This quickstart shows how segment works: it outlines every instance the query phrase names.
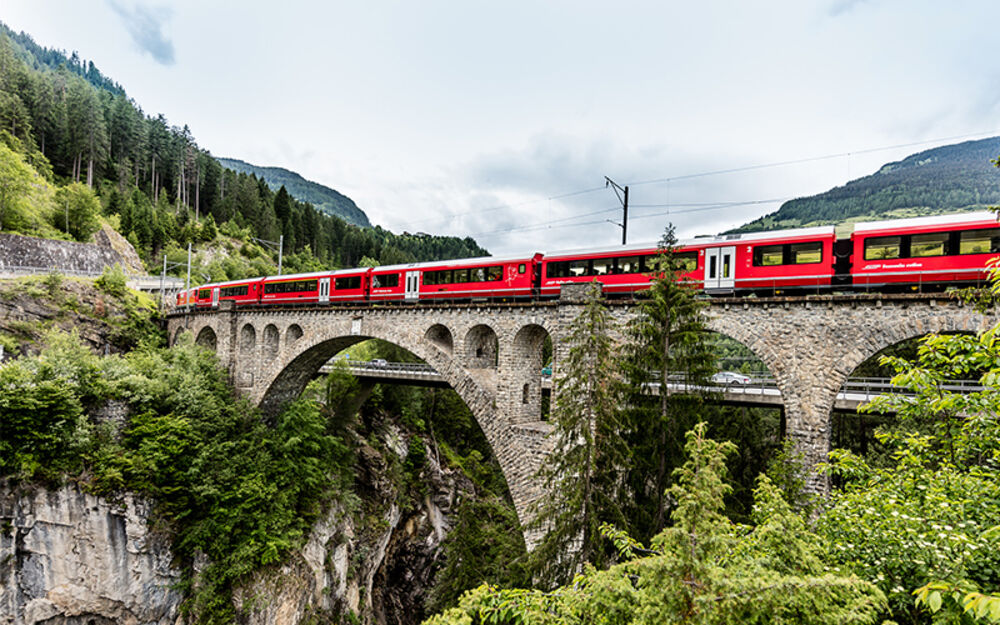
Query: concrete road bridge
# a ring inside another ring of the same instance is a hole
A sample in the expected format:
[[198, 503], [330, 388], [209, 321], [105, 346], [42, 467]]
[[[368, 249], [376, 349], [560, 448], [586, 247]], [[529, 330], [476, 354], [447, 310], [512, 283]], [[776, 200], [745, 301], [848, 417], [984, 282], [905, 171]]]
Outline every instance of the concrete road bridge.
[[[485, 434], [506, 477], [519, 516], [524, 521], [531, 503], [543, 493], [534, 476], [550, 449], [549, 424], [541, 420], [542, 377], [542, 345], [549, 336], [554, 347], [553, 374], [557, 379], [568, 328], [582, 308], [587, 284], [579, 288], [565, 288], [558, 301], [505, 304], [427, 304], [356, 307], [321, 306], [236, 308], [226, 301], [217, 309], [195, 312], [178, 310], [168, 316], [169, 337], [175, 342], [182, 332], [193, 332], [197, 342], [215, 350], [237, 389], [267, 412], [276, 412], [282, 404], [299, 396], [306, 384], [335, 354], [360, 341], [375, 337], [400, 346], [428, 364], [465, 401]], [[831, 412], [848, 377], [862, 362], [885, 347], [932, 332], [974, 332], [996, 321], [948, 294], [875, 295], [874, 294], [765, 298], [724, 298], [712, 300], [707, 312], [709, 328], [744, 344], [769, 368], [784, 411], [785, 433], [803, 455], [807, 471], [807, 487], [816, 492], [827, 492], [828, 480], [811, 469], [825, 459], [831, 443]], [[615, 320], [623, 324], [635, 314], [634, 301], [608, 301]]]

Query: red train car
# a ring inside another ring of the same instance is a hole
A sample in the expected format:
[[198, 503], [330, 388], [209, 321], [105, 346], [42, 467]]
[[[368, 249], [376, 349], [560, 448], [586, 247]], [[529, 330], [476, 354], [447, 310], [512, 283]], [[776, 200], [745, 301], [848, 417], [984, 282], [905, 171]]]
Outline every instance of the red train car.
[[493, 257], [454, 260], [425, 264], [421, 271], [419, 290], [419, 300], [463, 299], [468, 298], [513, 299], [530, 298], [535, 294], [541, 262], [541, 253], [526, 257], [522, 256], [501, 258]]
[[316, 303], [322, 301], [328, 301], [331, 271], [313, 273], [270, 276], [262, 279], [263, 288], [260, 297], [260, 304], [295, 304]]
[[[658, 253], [656, 244], [638, 244], [594, 250], [578, 250], [547, 254], [541, 259], [540, 282], [539, 294], [543, 297], [557, 297], [563, 284], [582, 283], [597, 281], [601, 283], [605, 294], [624, 295], [647, 289], [650, 282], [649, 272], [653, 270], [653, 263]], [[699, 249], [687, 243], [677, 245], [676, 253], [686, 264], [689, 271], [681, 275], [683, 279], [695, 281], [700, 285], [703, 279], [703, 263], [699, 263]]]
[[248, 279], [204, 285], [193, 289], [195, 306], [201, 308], [213, 308], [218, 307], [220, 301], [233, 300], [237, 305], [254, 304], [259, 302], [261, 291], [261, 278]]
[[335, 270], [328, 274], [330, 282], [326, 288], [323, 287], [323, 277], [320, 285], [319, 302], [325, 304], [327, 300], [332, 303], [362, 303], [367, 301], [371, 269], [367, 268]]
[[730, 235], [709, 248], [718, 248], [723, 255], [727, 249], [735, 254], [735, 271], [730, 289], [711, 283], [710, 277], [704, 286], [708, 292], [728, 290], [732, 292], [777, 295], [793, 293], [813, 293], [831, 288], [835, 271], [834, 247], [836, 239], [834, 226], [823, 226], [788, 230]]
[[852, 275], [855, 288], [866, 290], [873, 288], [895, 290], [938, 290], [951, 286], [960, 286], [980, 283], [987, 278], [986, 262], [1000, 253], [1000, 225], [995, 214], [988, 212], [971, 213], [863, 223], [856, 224], [852, 236], [853, 260]]
[[[687, 268], [678, 278], [691, 282], [709, 294], [721, 295], [734, 293], [763, 292], [771, 294], [829, 288], [834, 272], [833, 248], [835, 239], [834, 228], [830, 226], [771, 232], [736, 234], [715, 238], [702, 238], [679, 242], [674, 251]], [[586, 251], [556, 253], [544, 256], [540, 292], [545, 297], [557, 297], [561, 284], [598, 280], [606, 294], [625, 295], [648, 288], [654, 260], [658, 252], [655, 245], [645, 244]]]

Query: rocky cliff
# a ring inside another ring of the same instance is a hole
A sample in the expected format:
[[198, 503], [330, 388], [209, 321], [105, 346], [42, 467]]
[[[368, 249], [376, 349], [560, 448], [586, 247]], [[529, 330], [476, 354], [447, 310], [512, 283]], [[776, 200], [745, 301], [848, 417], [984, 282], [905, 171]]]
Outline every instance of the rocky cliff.
[[[305, 622], [339, 622], [346, 618], [367, 624], [404, 625], [419, 623], [424, 617], [423, 603], [440, 559], [442, 543], [458, 500], [473, 493], [471, 483], [459, 472], [443, 468], [430, 457], [419, 479], [425, 486], [422, 498], [402, 493], [389, 467], [408, 453], [400, 427], [389, 423], [381, 425], [377, 440], [359, 441], [357, 494], [335, 501], [314, 525], [305, 545], [280, 565], [260, 571], [234, 592], [234, 600], [241, 622], [250, 625], [295, 625]], [[116, 504], [88, 495], [73, 485], [54, 490], [4, 488], [0, 494], [0, 624], [93, 625], [160, 625], [184, 623], [180, 608], [182, 595], [175, 587], [181, 575], [172, 565], [168, 540], [150, 530], [149, 504], [128, 495]]]
[[0, 492], [0, 623], [16, 625], [42, 623], [49, 625], [102, 625], [107, 623], [165, 625], [177, 622], [180, 593], [172, 587], [179, 581], [179, 572], [172, 567], [168, 541], [149, 530], [147, 502], [127, 495], [118, 503], [111, 503], [85, 493], [72, 485], [55, 490], [23, 490], [4, 487]]

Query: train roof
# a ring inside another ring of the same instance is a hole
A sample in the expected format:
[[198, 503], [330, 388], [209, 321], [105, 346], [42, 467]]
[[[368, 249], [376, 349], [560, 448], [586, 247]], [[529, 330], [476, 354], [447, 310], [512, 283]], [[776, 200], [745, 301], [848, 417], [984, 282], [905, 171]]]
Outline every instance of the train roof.
[[294, 274], [272, 275], [261, 279], [271, 281], [278, 280], [289, 280], [315, 278], [352, 274], [365, 273], [369, 268], [362, 267], [360, 268], [353, 268]]
[[[738, 233], [678, 240], [674, 248], [693, 247], [699, 247], [709, 245], [725, 245], [740, 241], [761, 240], [780, 238], [796, 238], [800, 237], [833, 235], [835, 226], [820, 226], [816, 227], [791, 229], [746, 233]], [[652, 250], [656, 250], [658, 246], [657, 242], [642, 243], [594, 248], [581, 248], [560, 250], [545, 254], [546, 259], [556, 257], [610, 253], [633, 252]]]
[[997, 222], [998, 218], [995, 213], [987, 211], [978, 211], [965, 213], [956, 213], [923, 217], [867, 222], [859, 222], [854, 225], [854, 232], [860, 232], [887, 229], [912, 228], [937, 225], [964, 224], [988, 221]]
[[443, 266], [487, 265], [521, 261], [530, 261], [536, 254], [521, 255], [498, 257], [491, 256], [448, 260], [432, 261], [417, 263], [399, 264], [374, 267], [373, 271], [382, 271], [386, 270], [393, 271], [424, 269]]

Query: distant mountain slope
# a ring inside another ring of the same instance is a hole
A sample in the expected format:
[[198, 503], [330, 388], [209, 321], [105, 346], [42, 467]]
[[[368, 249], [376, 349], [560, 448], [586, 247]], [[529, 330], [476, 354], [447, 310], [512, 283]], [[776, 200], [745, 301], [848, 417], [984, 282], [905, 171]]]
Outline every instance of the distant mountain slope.
[[791, 200], [783, 204], [776, 212], [746, 224], [732, 232], [757, 231], [865, 220], [913, 216], [978, 209], [1000, 204], [1000, 171], [991, 163], [1000, 157], [1000, 136], [935, 148], [912, 155], [900, 161], [886, 164], [879, 171], [817, 195]]
[[318, 183], [306, 179], [297, 173], [283, 168], [257, 166], [237, 159], [225, 158], [216, 158], [225, 167], [241, 173], [254, 174], [259, 178], [263, 178], [270, 188], [277, 191], [283, 184], [290, 195], [299, 201], [311, 203], [314, 207], [328, 214], [338, 216], [350, 223], [369, 228], [371, 224], [366, 214], [357, 206], [353, 200], [335, 190]]

